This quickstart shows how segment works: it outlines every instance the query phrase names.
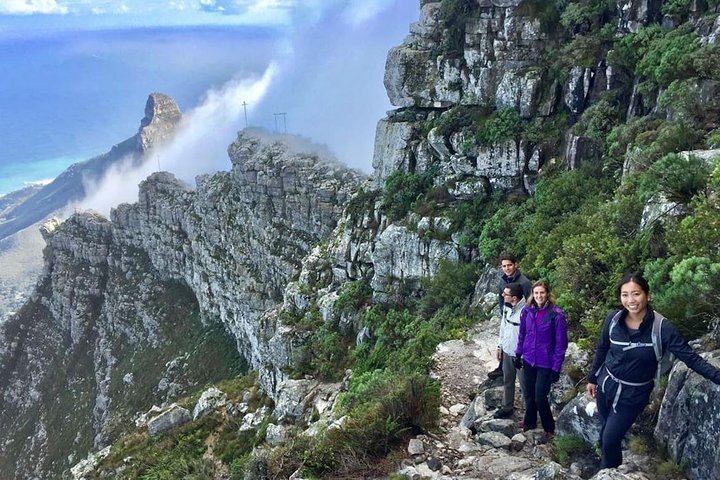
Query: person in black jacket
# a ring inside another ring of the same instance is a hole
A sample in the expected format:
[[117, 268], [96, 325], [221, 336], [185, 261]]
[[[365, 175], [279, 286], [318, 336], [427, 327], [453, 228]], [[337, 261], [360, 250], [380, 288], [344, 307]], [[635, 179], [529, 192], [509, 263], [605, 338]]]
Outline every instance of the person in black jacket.
[[[500, 265], [503, 272], [499, 279], [497, 289], [499, 297], [499, 311], [501, 318], [504, 311], [505, 302], [503, 293], [506, 286], [512, 283], [517, 283], [522, 287], [524, 299], [529, 300], [531, 293], [532, 285], [529, 279], [520, 272], [517, 259], [514, 255], [507, 253], [503, 253], [500, 257]], [[492, 379], [502, 377], [503, 375], [503, 362], [502, 356], [496, 369], [489, 372], [488, 377]]]
[[653, 322], [662, 321], [660, 335], [663, 351], [669, 351], [693, 370], [716, 384], [720, 384], [720, 369], [714, 367], [693, 351], [672, 323], [660, 320], [649, 304], [650, 296], [649, 285], [641, 275], [632, 274], [624, 277], [618, 285], [618, 293], [623, 309], [611, 312], [606, 319], [598, 342], [594, 361], [588, 378], [587, 393], [596, 400], [601, 420], [600, 438], [601, 458], [601, 468], [614, 468], [622, 463], [621, 441], [635, 420], [649, 402], [658, 365], [652, 337]]

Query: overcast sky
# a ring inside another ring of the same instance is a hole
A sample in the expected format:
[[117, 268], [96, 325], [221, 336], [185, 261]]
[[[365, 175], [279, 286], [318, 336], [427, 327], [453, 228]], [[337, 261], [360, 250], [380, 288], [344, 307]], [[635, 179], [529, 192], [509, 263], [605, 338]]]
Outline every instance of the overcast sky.
[[[91, 28], [115, 26], [162, 25], [197, 25], [220, 24], [251, 25], [278, 25], [289, 26], [312, 21], [321, 17], [326, 10], [341, 9], [344, 20], [351, 24], [365, 22], [391, 6], [397, 0], [0, 0], [0, 21], [15, 18], [16, 25], [24, 23], [19, 18], [33, 17], [33, 21], [48, 27], [71, 26], [75, 28]], [[416, 0], [401, 0], [407, 3], [417, 4]], [[10, 25], [0, 24], [0, 28], [8, 29]], [[93, 21], [87, 22], [87, 17], [94, 17]]]
[[[300, 135], [322, 146], [326, 146], [344, 163], [370, 174], [375, 126], [391, 107], [382, 82], [385, 59], [389, 48], [399, 44], [409, 31], [409, 24], [419, 17], [419, 0], [48, 0], [0, 0], [0, 38], [30, 37], [58, 30], [71, 31], [202, 25], [241, 25], [273, 32], [274, 54], [264, 60], [268, 66], [254, 75], [232, 78], [208, 93], [202, 101], [186, 111], [184, 134], [161, 155], [163, 170], [171, 170], [190, 184], [195, 175], [229, 168], [226, 150], [238, 129], [244, 127], [242, 103], [247, 102], [250, 125]], [[98, 197], [113, 198], [112, 204], [100, 206], [94, 200], [84, 206], [106, 212], [120, 201], [135, 201], [137, 182], [147, 175], [143, 170], [131, 175], [126, 171], [119, 171], [97, 188]], [[126, 199], [121, 195], [106, 195], [107, 191], [132, 192]], [[273, 117], [272, 112], [284, 112], [282, 117]], [[272, 123], [282, 118], [282, 125]]]

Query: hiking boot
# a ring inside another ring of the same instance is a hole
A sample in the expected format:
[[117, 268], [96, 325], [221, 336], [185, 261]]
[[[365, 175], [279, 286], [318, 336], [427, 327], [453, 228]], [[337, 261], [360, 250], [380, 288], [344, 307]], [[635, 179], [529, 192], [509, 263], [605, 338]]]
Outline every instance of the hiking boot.
[[503, 372], [501, 368], [496, 368], [495, 370], [491, 371], [487, 374], [488, 378], [493, 379], [499, 378], [503, 376]]
[[554, 432], [550, 432], [544, 431], [540, 441], [540, 443], [545, 444], [552, 442], [552, 441], [554, 437]]
[[526, 426], [524, 422], [525, 421], [521, 421], [517, 423], [517, 427], [523, 432], [528, 432], [526, 431], [532, 430], [536, 428], [535, 426]]
[[493, 418], [500, 419], [508, 418], [509, 417], [513, 415], [514, 411], [514, 409], [510, 408], [500, 408], [493, 414]]

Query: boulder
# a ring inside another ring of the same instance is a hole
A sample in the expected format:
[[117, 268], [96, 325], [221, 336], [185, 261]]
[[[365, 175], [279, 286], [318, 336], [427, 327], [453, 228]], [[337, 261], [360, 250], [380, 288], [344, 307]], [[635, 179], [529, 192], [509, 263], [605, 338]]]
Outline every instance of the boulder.
[[186, 409], [181, 407], [176, 404], [172, 404], [169, 408], [150, 420], [147, 425], [148, 433], [153, 436], [173, 429], [191, 421], [191, 417], [190, 412]]
[[[674, 460], [688, 463], [687, 475], [691, 479], [701, 479], [720, 478], [720, 451], [717, 447], [717, 438], [720, 431], [720, 387], [690, 370], [683, 362], [677, 362], [670, 375], [658, 418], [654, 434], [660, 444], [666, 446]], [[716, 366], [720, 366], [720, 350], [702, 356]]]
[[579, 394], [564, 407], [558, 416], [556, 429], [558, 434], [563, 435], [571, 435], [583, 439], [589, 446], [593, 446], [598, 442], [600, 429], [600, 419], [595, 401], [590, 399], [584, 392]]
[[223, 392], [215, 387], [211, 387], [204, 391], [201, 395], [193, 410], [193, 414], [192, 416], [193, 420], [197, 419], [209, 410], [215, 409], [217, 407], [225, 405], [228, 396]]

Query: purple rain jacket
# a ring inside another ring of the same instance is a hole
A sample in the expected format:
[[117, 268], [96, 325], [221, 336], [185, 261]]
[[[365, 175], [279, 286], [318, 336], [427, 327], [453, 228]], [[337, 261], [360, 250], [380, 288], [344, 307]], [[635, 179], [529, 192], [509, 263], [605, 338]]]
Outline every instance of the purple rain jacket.
[[[549, 368], [559, 373], [561, 370], [568, 344], [567, 325], [565, 314], [559, 307], [546, 305], [539, 310], [535, 305], [525, 307], [521, 314], [518, 341], [516, 356], [522, 355], [523, 361], [535, 367], [544, 368]], [[551, 320], [554, 315], [554, 322]]]

